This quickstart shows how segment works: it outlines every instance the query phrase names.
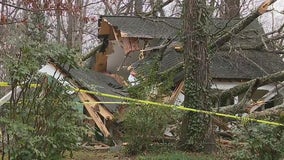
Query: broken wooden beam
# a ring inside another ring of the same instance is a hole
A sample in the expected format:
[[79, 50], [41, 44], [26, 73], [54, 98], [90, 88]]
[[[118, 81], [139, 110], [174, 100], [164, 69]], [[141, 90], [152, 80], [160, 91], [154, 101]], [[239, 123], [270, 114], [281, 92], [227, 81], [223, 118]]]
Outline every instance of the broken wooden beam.
[[[105, 137], [109, 137], [110, 135], [110, 133], [106, 127], [98, 113], [95, 111], [91, 104], [86, 104], [84, 105], [86, 109], [90, 115], [92, 119], [93, 119], [97, 126], [103, 134]], [[85, 101], [85, 95], [81, 94], [83, 93], [78, 93], [79, 97], [82, 100], [80, 101]]]
[[[79, 93], [81, 94], [81, 98], [83, 99], [81, 99], [83, 103], [86, 102], [91, 102], [91, 103], [87, 105], [89, 105], [98, 113], [104, 118], [107, 120], [113, 120], [114, 117], [112, 113], [109, 112], [106, 108], [101, 105], [101, 104], [95, 102], [99, 102], [93, 98], [93, 97], [86, 93]], [[93, 101], [93, 105], [92, 103]], [[84, 105], [86, 105], [85, 103]]]
[[168, 101], [168, 103], [173, 104], [174, 104], [178, 96], [182, 91], [184, 88], [184, 81], [182, 81], [174, 91], [170, 97]]

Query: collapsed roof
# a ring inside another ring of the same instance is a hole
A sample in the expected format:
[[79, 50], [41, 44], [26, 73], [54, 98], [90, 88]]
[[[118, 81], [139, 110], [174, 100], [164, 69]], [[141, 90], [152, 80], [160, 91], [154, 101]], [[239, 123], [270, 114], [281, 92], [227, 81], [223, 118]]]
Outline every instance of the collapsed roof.
[[[72, 77], [77, 83], [81, 85], [82, 88], [86, 88], [87, 90], [118, 96], [125, 96], [129, 95], [127, 93], [121, 85], [114, 79], [113, 78], [102, 73], [87, 69], [70, 69], [69, 72]], [[117, 104], [113, 103], [113, 104], [108, 103], [104, 103], [104, 106], [112, 113], [114, 113], [118, 111], [120, 104], [118, 103], [122, 101], [121, 100], [107, 97], [98, 95], [95, 95], [95, 98], [101, 102], [118, 102]]]

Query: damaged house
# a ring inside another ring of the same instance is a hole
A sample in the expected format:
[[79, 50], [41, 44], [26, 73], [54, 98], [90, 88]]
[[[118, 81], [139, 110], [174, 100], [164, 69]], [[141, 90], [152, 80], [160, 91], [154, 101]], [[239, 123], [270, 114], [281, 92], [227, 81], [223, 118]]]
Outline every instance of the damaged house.
[[[125, 79], [131, 76], [130, 71], [135, 71], [139, 73], [147, 63], [151, 61], [153, 56], [158, 53], [163, 49], [162, 58], [160, 64], [159, 74], [167, 72], [168, 70], [180, 68], [174, 78], [175, 88], [168, 102], [177, 104], [181, 104], [183, 100], [183, 74], [182, 67], [183, 63], [182, 46], [179, 42], [180, 33], [180, 29], [182, 25], [182, 21], [178, 18], [150, 18], [122, 16], [100, 16], [98, 35], [103, 43], [100, 52], [95, 53], [95, 63], [90, 64], [92, 69], [99, 72], [105, 72], [122, 76]], [[278, 55], [266, 51], [263, 46], [262, 36], [264, 32], [260, 24], [256, 20], [239, 34], [234, 36], [232, 40], [222, 47], [217, 49], [216, 53], [212, 53], [210, 59], [210, 70], [212, 78], [212, 89], [217, 90], [224, 90], [232, 88], [243, 82], [248, 82], [249, 80], [275, 73], [284, 70], [284, 64]], [[253, 96], [252, 101], [256, 104], [251, 111], [254, 111], [265, 104], [270, 107], [278, 103], [272, 99], [279, 94], [275, 91], [278, 86], [272, 83], [259, 87]], [[222, 32], [226, 32], [226, 30], [235, 24], [240, 20], [229, 20], [215, 19], [209, 26], [210, 36], [217, 36]], [[225, 104], [235, 104], [241, 99], [243, 95], [230, 97], [225, 101], [219, 102]], [[172, 42], [169, 44], [166, 42]]]
[[[158, 74], [162, 74], [172, 70], [176, 73], [173, 78], [174, 86], [171, 96], [166, 99], [168, 103], [180, 105], [183, 101], [183, 51], [183, 47], [179, 41], [181, 24], [183, 22], [177, 18], [151, 18], [120, 16], [101, 16], [99, 22], [98, 36], [101, 40], [102, 44], [94, 49], [89, 67], [91, 69], [73, 68], [66, 68], [50, 63], [43, 67], [39, 72], [46, 73], [51, 76], [57, 75], [57, 79], [65, 79], [71, 87], [118, 96], [129, 96], [123, 87], [127, 85], [126, 80], [129, 80], [128, 85], [134, 80], [136, 74], [147, 74], [146, 66], [152, 62], [155, 55], [161, 54], [160, 64]], [[217, 91], [229, 89], [248, 81], [284, 70], [284, 63], [276, 54], [270, 53], [262, 49], [263, 44], [261, 36], [264, 32], [258, 22], [254, 22], [243, 31], [234, 37], [231, 41], [211, 55], [210, 60], [210, 70], [212, 78], [212, 83], [211, 88]], [[111, 127], [115, 113], [122, 114], [125, 107], [121, 100], [106, 97], [85, 92], [78, 92], [79, 98], [84, 104], [87, 114], [105, 137], [112, 136], [112, 131]], [[252, 112], [262, 107], [269, 107], [277, 104], [277, 91], [278, 85], [271, 83], [258, 88], [252, 98], [254, 102], [250, 110]], [[237, 20], [227, 21], [216, 19], [210, 26], [210, 36], [216, 36], [227, 27], [231, 26], [238, 22]], [[240, 94], [239, 96], [228, 97], [225, 101], [219, 102], [225, 104], [232, 104], [236, 103], [244, 96]]]

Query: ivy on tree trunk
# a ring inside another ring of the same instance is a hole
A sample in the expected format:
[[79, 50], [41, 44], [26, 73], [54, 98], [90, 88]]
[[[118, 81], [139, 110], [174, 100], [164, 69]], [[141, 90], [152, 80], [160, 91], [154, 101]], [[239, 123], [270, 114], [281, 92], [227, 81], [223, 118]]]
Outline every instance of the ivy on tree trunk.
[[[210, 103], [208, 95], [209, 83], [209, 69], [208, 52], [207, 48], [208, 46], [207, 39], [208, 41], [207, 24], [207, 17], [208, 15], [206, 7], [206, 2], [203, 0], [189, 0], [184, 2], [183, 24], [184, 46], [184, 57], [185, 79], [185, 95], [184, 106], [198, 109], [209, 110]], [[182, 122], [180, 141], [180, 148], [184, 150], [199, 151], [203, 151], [212, 149], [212, 144], [214, 144], [214, 137], [210, 137], [211, 135], [210, 118], [208, 115], [197, 113], [189, 112], [184, 115]]]

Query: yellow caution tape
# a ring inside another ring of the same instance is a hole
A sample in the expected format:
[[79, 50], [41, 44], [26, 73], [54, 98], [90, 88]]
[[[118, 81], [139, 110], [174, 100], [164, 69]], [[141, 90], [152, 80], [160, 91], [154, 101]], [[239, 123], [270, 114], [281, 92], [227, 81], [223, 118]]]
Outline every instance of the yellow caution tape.
[[8, 82], [0, 82], [0, 86], [3, 87], [5, 87], [10, 86]]
[[[127, 102], [105, 102], [99, 101], [101, 102], [82, 102], [80, 103], [82, 104], [131, 104]], [[79, 103], [81, 102], [78, 102], [75, 103]]]
[[[193, 112], [206, 114], [209, 115], [213, 115], [223, 117], [230, 118], [242, 121], [243, 122], [254, 122], [271, 125], [278, 126], [284, 126], [284, 124], [278, 122], [274, 122], [265, 120], [261, 120], [253, 118], [245, 117], [241, 117], [233, 115], [221, 113], [210, 111], [203, 110], [191, 108], [188, 108], [183, 106], [179, 106], [167, 104], [160, 103], [146, 100], [142, 100], [126, 97], [108, 94], [99, 92], [86, 90], [77, 88], [73, 89], [73, 90], [77, 92], [81, 92], [95, 95], [105, 97], [123, 100], [127, 101], [132, 102], [143, 104], [153, 105], [157, 106], [170, 108]], [[83, 104], [85, 103], [86, 104], [91, 103], [96, 104], [100, 103], [105, 104], [130, 104], [126, 102], [82, 102]], [[2, 87], [6, 87], [11, 85], [10, 84], [6, 82], [0, 82], [0, 86]], [[38, 87], [41, 85], [39, 84], [31, 84], [30, 87]]]
[[151, 101], [143, 100], [136, 99], [127, 97], [113, 95], [99, 92], [85, 90], [77, 88], [78, 89], [74, 89], [75, 91], [80, 92], [87, 93], [99, 96], [107, 97], [117, 99], [133, 102], [137, 103], [148, 104], [163, 107], [172, 108], [181, 110], [185, 111], [189, 111], [199, 113], [218, 116], [223, 117], [230, 118], [242, 121], [243, 122], [255, 122], [260, 123], [277, 126], [284, 126], [284, 124], [278, 122], [274, 122], [265, 120], [261, 120], [253, 118], [245, 117], [241, 117], [233, 115], [221, 113], [210, 111], [203, 110], [191, 108], [188, 108], [183, 106], [179, 106], [167, 104], [160, 103]]
[[[12, 85], [7, 82], [0, 82], [0, 87], [10, 87], [8, 86]], [[40, 87], [40, 84], [30, 84], [30, 87], [33, 88]], [[21, 84], [18, 85], [21, 86]]]

